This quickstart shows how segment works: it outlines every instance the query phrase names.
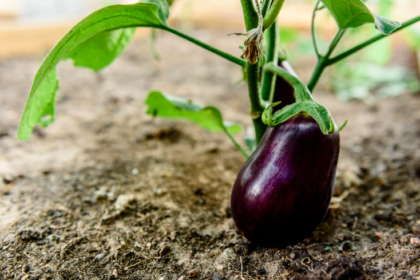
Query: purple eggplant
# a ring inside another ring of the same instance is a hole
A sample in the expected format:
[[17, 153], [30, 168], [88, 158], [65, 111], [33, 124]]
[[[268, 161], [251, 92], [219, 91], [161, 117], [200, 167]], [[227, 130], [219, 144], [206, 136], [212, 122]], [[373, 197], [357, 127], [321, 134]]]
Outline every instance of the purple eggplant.
[[312, 233], [324, 218], [328, 210], [333, 191], [340, 144], [338, 129], [325, 136], [321, 131], [317, 122], [311, 116], [298, 115], [275, 127], [269, 127], [256, 150], [245, 164], [238, 176], [234, 185], [231, 202], [232, 215], [238, 229], [251, 243], [266, 247], [281, 247], [298, 242]]

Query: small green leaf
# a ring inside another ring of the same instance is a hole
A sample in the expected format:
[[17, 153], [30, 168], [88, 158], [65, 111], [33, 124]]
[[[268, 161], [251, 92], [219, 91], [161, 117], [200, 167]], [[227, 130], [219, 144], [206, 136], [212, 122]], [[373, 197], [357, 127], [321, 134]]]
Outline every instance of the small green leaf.
[[385, 35], [389, 35], [402, 25], [401, 24], [371, 12], [364, 2], [361, 0], [321, 0], [324, 4], [329, 10], [335, 19], [340, 29], [354, 28], [362, 25], [366, 23], [375, 23], [376, 27], [381, 33]]
[[[75, 51], [87, 48], [91, 50], [92, 47], [105, 38], [114, 38], [115, 34], [110, 32], [120, 29], [124, 29], [132, 27], [152, 27], [159, 28], [166, 27], [166, 16], [169, 15], [168, 9], [168, 5], [166, 1], [155, 1], [149, 0], [149, 3], [140, 3], [129, 5], [112, 5], [99, 10], [89, 15], [75, 26], [57, 43], [44, 60], [35, 77], [21, 120], [18, 131], [18, 140], [24, 140], [29, 139], [32, 131], [37, 123], [44, 125], [51, 123], [54, 119], [54, 105], [50, 102], [54, 100], [56, 90], [58, 87], [58, 81], [55, 72], [55, 67], [60, 61], [70, 57], [75, 59], [75, 63], [95, 69], [98, 69], [105, 64], [95, 62], [96, 58], [88, 59]], [[114, 55], [121, 51], [121, 46], [115, 48], [111, 51]], [[107, 56], [107, 63], [114, 58]], [[95, 41], [91, 43], [88, 43], [91, 39]], [[49, 118], [42, 117], [47, 114]]]
[[125, 28], [101, 33], [74, 48], [67, 57], [73, 59], [74, 65], [76, 66], [89, 68], [95, 71], [99, 71], [112, 63], [124, 50], [131, 40], [135, 32], [135, 28]]
[[339, 132], [341, 132], [346, 126], [348, 122], [348, 121], [347, 119], [339, 129]]
[[208, 107], [204, 107], [187, 99], [173, 96], [157, 91], [151, 91], [149, 94], [145, 102], [146, 105], [148, 105], [147, 114], [157, 117], [172, 119], [183, 119], [191, 121], [210, 131], [219, 132], [238, 133], [242, 131], [242, 127], [240, 125], [229, 122], [224, 122], [221, 113], [217, 108], [209, 106]]

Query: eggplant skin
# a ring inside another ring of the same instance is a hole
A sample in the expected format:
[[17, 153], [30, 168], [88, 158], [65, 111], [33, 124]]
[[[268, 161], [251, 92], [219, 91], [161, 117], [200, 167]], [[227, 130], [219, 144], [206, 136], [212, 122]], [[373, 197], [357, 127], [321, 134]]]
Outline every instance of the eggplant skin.
[[327, 213], [334, 187], [336, 170], [340, 146], [340, 140], [338, 130], [328, 135], [322, 134], [318, 124], [311, 116], [298, 115], [275, 127], [269, 127], [256, 150], [241, 169], [233, 188], [231, 202], [232, 216], [240, 233], [246, 237], [253, 244], [265, 247], [282, 247], [296, 243], [308, 236], [316, 229]]

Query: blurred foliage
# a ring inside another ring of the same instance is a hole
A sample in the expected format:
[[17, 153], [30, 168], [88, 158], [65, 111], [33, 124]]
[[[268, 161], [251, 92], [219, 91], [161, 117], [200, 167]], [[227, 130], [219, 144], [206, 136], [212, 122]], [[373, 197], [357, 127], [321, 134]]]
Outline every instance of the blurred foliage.
[[[337, 64], [330, 67], [326, 80], [340, 100], [347, 101], [354, 99], [358, 99], [370, 104], [375, 103], [378, 98], [397, 96], [403, 93], [418, 93], [420, 89], [420, 79], [415, 70], [399, 66], [391, 66], [390, 63], [393, 57], [393, 47], [391, 39], [386, 39], [380, 41]], [[286, 55], [287, 59], [293, 63], [298, 57], [313, 56], [314, 52], [311, 35], [300, 30], [289, 28], [282, 28], [280, 48]], [[378, 30], [368, 24], [356, 29], [349, 29], [343, 39], [335, 53], [339, 53], [378, 34]], [[377, 13], [386, 17], [392, 17], [392, 12], [397, 2], [393, 0], [367, 0], [368, 5], [376, 8]], [[403, 37], [410, 47], [420, 57], [420, 29], [415, 26], [403, 32]], [[322, 54], [327, 49], [330, 38], [324, 38], [320, 32], [322, 32], [322, 26], [316, 26], [317, 32], [317, 44]], [[328, 20], [334, 21], [325, 9], [319, 13], [319, 17], [324, 16]], [[313, 4], [316, 2], [307, 0]]]

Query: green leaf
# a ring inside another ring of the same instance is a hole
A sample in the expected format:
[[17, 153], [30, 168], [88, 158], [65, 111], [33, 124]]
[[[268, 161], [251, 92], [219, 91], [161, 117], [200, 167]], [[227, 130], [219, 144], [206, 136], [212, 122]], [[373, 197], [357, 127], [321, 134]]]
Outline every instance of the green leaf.
[[90, 68], [95, 71], [99, 71], [112, 63], [124, 50], [131, 40], [135, 32], [135, 28], [125, 28], [104, 32], [99, 34], [74, 48], [67, 57], [72, 59], [75, 66]]
[[43, 127], [46, 127], [54, 121], [55, 95], [59, 87], [59, 83], [56, 72], [54, 67], [43, 80], [35, 92], [29, 98], [21, 119], [18, 134], [19, 139], [30, 139], [32, 131], [34, 126], [38, 123]]
[[36, 75], [21, 120], [18, 131], [18, 139], [23, 140], [29, 139], [34, 126], [38, 123], [42, 124], [41, 118], [46, 111], [51, 115], [47, 123], [51, 123], [54, 118], [53, 106], [45, 100], [49, 101], [53, 100], [56, 92], [52, 90], [57, 83], [56, 75], [52, 73], [59, 62], [69, 57], [76, 57], [76, 63], [86, 64], [95, 68], [101, 66], [76, 55], [71, 55], [72, 51], [77, 50], [78, 47], [82, 48], [90, 43], [86, 43], [91, 39], [97, 40], [99, 35], [108, 32], [123, 28], [138, 27], [152, 27], [159, 28], [166, 27], [166, 20], [165, 16], [169, 14], [166, 10], [168, 5], [166, 1], [160, 6], [154, 1], [149, 1], [149, 3], [140, 3], [129, 5], [115, 5], [106, 7], [95, 12], [88, 16], [71, 29], [55, 46], [46, 57]]
[[166, 25], [167, 23], [167, 18], [168, 18], [170, 14], [170, 11], [169, 6], [173, 3], [169, 4], [167, 0], [143, 0], [142, 3], [152, 3], [157, 4], [160, 8], [158, 11], [158, 13], [160, 21]]
[[238, 133], [242, 131], [242, 127], [240, 125], [229, 122], [224, 122], [221, 113], [217, 108], [209, 106], [208, 107], [204, 107], [187, 99], [173, 96], [157, 91], [151, 91], [146, 99], [145, 104], [148, 105], [147, 114], [157, 117], [172, 119], [183, 119], [191, 121], [210, 131], [217, 132]]
[[375, 23], [376, 27], [381, 33], [385, 35], [389, 35], [402, 25], [401, 24], [371, 12], [362, 0], [321, 0], [324, 4], [329, 10], [335, 19], [340, 29], [354, 28], [362, 25], [366, 23]]

